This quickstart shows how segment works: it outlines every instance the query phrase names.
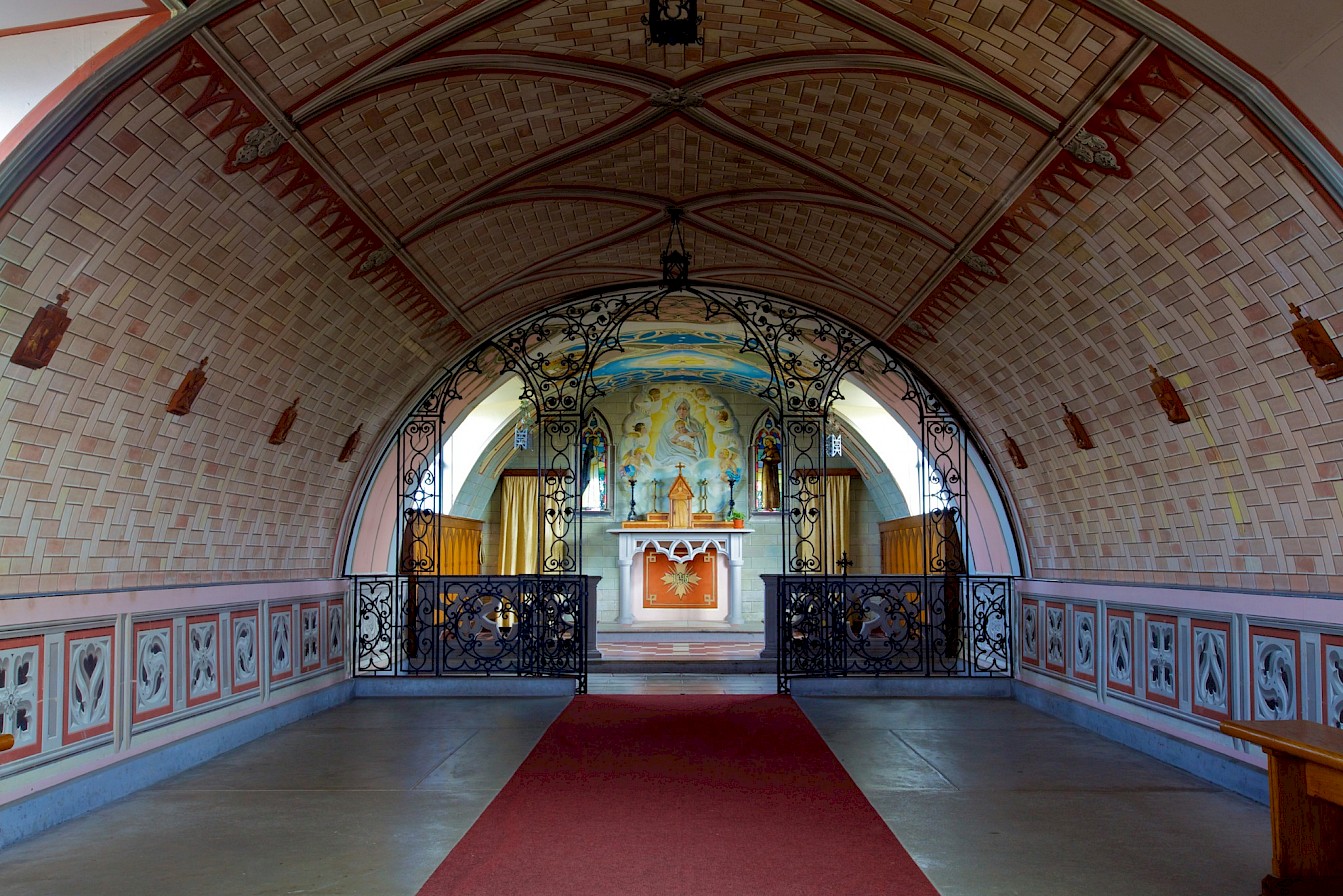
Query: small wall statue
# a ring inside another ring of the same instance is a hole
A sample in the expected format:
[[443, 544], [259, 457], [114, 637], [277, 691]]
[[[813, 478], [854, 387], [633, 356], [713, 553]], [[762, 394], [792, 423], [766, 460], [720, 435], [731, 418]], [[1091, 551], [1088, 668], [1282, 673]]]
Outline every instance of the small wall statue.
[[199, 365], [186, 373], [166, 406], [167, 413], [183, 416], [189, 413], [194, 402], [206, 382], [204, 369], [208, 362], [208, 356], [201, 361]]
[[360, 443], [361, 437], [362, 425], [359, 425], [349, 436], [344, 444], [338, 458], [338, 462], [347, 462], [352, 458]]
[[1302, 313], [1301, 309], [1295, 303], [1289, 303], [1289, 309], [1297, 319], [1292, 325], [1291, 334], [1319, 379], [1327, 381], [1343, 376], [1343, 356], [1328, 334], [1322, 322]]
[[299, 400], [297, 396], [293, 403], [283, 411], [270, 436], [268, 442], [273, 445], [280, 445], [284, 443], [297, 417]]
[[1065, 425], [1075, 444], [1080, 450], [1089, 450], [1095, 448], [1093, 443], [1080, 419], [1063, 404], [1062, 408], [1065, 414], [1064, 419]]
[[1028, 465], [1023, 453], [1015, 440], [1002, 430], [1005, 441], [1005, 448], [1010, 459], [1013, 465], [1016, 469], [1027, 469]]
[[1176, 424], [1189, 422], [1191, 418], [1183, 402], [1171, 381], [1167, 378], [1160, 375], [1154, 366], [1149, 365], [1151, 380], [1150, 386], [1153, 393], [1170, 422]]
[[69, 292], [61, 292], [55, 304], [49, 304], [38, 310], [26, 329], [11, 357], [13, 363], [31, 369], [41, 369], [48, 365], [52, 359], [71, 321], [64, 307], [69, 300]]

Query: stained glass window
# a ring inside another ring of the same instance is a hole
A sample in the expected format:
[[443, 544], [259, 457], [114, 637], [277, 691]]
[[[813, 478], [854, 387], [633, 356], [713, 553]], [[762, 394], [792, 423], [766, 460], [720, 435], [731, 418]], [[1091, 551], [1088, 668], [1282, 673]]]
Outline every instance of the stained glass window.
[[586, 511], [599, 511], [608, 509], [608, 454], [609, 440], [600, 418], [594, 414], [590, 418], [582, 433], [581, 482], [581, 508]]
[[782, 458], [783, 441], [781, 432], [772, 415], [766, 415], [757, 429], [753, 440], [755, 460], [754, 471], [754, 509], [759, 512], [773, 512], [781, 510]]

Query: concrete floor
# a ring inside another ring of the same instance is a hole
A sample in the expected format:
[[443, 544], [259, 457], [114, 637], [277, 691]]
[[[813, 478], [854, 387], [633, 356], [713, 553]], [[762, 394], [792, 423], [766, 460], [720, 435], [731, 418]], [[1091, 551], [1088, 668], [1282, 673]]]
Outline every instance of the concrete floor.
[[[189, 895], [194, 896], [307, 893], [412, 896], [495, 794], [568, 701], [564, 698], [358, 700], [306, 719], [138, 794], [0, 852], [0, 892], [30, 896]], [[1269, 866], [1269, 822], [1266, 808], [1012, 701], [968, 699], [803, 698], [799, 704], [943, 896], [1103, 896], [1138, 893], [1173, 896], [1252, 896]], [[592, 676], [593, 693], [772, 693], [773, 676]]]

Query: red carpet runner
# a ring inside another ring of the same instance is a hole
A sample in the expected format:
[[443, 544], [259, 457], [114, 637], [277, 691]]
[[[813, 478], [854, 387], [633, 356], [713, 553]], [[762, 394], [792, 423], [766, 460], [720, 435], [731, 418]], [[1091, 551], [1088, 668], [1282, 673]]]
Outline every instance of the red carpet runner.
[[715, 896], [726, 894], [937, 896], [933, 888], [841, 766], [807, 718], [790, 698], [774, 696], [580, 696], [560, 715], [494, 801], [421, 889], [420, 896], [555, 896], [602, 894], [617, 896]]

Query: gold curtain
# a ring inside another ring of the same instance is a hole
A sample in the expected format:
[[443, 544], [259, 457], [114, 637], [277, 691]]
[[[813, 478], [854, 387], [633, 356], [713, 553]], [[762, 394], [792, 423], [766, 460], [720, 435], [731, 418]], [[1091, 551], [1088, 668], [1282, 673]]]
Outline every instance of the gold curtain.
[[481, 521], [446, 515], [436, 515], [429, 511], [416, 511], [408, 515], [402, 539], [402, 570], [422, 575], [480, 575], [480, 552], [482, 525]]
[[501, 511], [499, 528], [500, 560], [499, 575], [523, 575], [536, 573], [539, 486], [537, 477], [533, 475], [505, 475], [502, 480]]
[[823, 518], [830, 524], [825, 528], [827, 553], [831, 573], [841, 575], [845, 568], [838, 565], [840, 560], [847, 555], [849, 544], [850, 514], [849, 506], [850, 479], [848, 475], [827, 475], [826, 482]]
[[[816, 534], [824, 539], [825, 555], [828, 559], [827, 568], [817, 571], [826, 574], [843, 574], [844, 568], [838, 565], [842, 557], [847, 554], [849, 545], [850, 515], [849, 506], [850, 478], [848, 474], [826, 475], [824, 494], [817, 520]], [[798, 543], [798, 557], [804, 559], [816, 558], [816, 545], [809, 540]], [[801, 502], [804, 514], [817, 506], [817, 499], [813, 496]]]

